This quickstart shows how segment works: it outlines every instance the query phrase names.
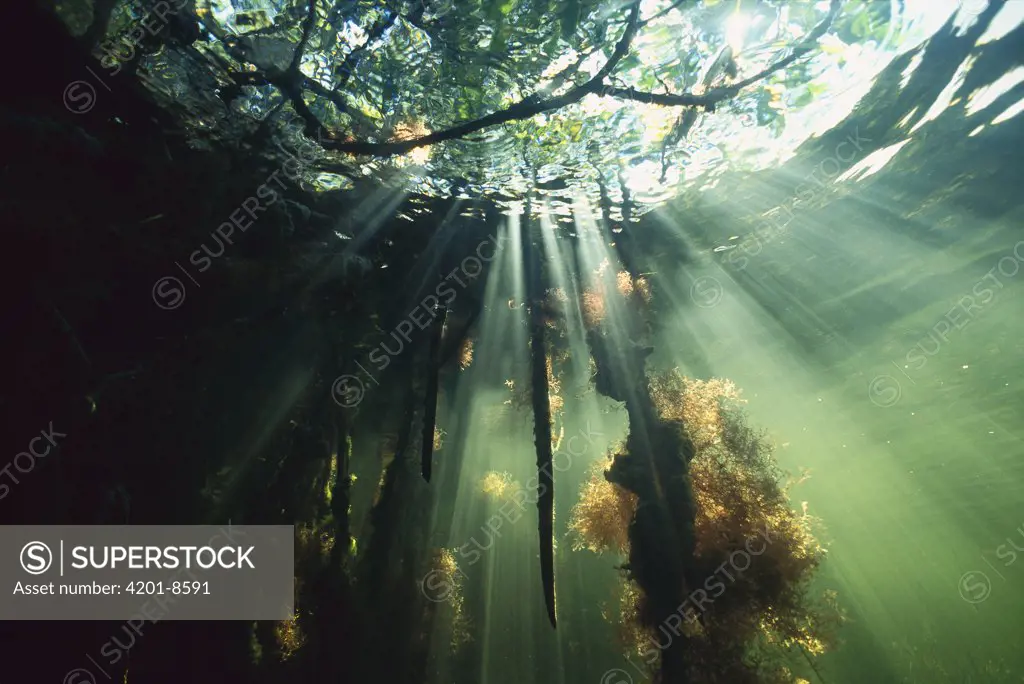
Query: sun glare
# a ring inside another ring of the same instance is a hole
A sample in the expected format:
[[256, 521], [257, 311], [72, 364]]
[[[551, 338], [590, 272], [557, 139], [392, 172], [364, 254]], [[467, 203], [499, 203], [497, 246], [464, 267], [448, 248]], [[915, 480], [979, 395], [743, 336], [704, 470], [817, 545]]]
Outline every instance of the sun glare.
[[750, 16], [741, 12], [735, 12], [728, 19], [726, 25], [726, 39], [734, 54], [738, 54], [742, 50], [745, 39], [752, 22]]

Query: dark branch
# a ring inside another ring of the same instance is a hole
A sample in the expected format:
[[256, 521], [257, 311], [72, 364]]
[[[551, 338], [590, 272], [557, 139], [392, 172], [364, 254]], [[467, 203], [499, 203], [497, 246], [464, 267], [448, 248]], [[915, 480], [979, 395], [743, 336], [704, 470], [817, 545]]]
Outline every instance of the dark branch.
[[386, 30], [393, 26], [399, 15], [397, 11], [388, 8], [386, 16], [378, 20], [371, 28], [364, 43], [350, 51], [340, 65], [335, 68], [335, 72], [339, 80], [334, 89], [335, 91], [344, 87], [354, 71], [365, 50], [382, 36]]
[[527, 119], [538, 114], [562, 108], [580, 101], [589, 93], [666, 106], [686, 106], [713, 109], [717, 104], [733, 97], [745, 88], [790, 65], [813, 50], [814, 44], [829, 28], [839, 12], [842, 0], [831, 0], [829, 13], [787, 57], [779, 60], [756, 74], [731, 85], [714, 89], [703, 95], [651, 93], [606, 85], [604, 81], [628, 53], [631, 42], [639, 29], [639, 3], [632, 4], [626, 28], [612, 55], [598, 73], [586, 82], [557, 97], [541, 99], [533, 95], [509, 107], [447, 129], [409, 140], [379, 143], [363, 141], [325, 141], [324, 148], [357, 155], [390, 156], [406, 153], [416, 148], [463, 137], [480, 130], [512, 121]]
[[311, 91], [315, 94], [331, 101], [337, 107], [340, 112], [348, 112], [348, 106], [346, 102], [339, 92], [335, 91], [329, 90], [316, 80], [308, 78], [304, 78], [302, 85], [303, 88]]
[[625, 31], [616, 45], [612, 55], [606, 63], [591, 80], [586, 83], [584, 87], [591, 85], [599, 86], [603, 81], [617, 66], [620, 61], [628, 54], [631, 42], [639, 29], [639, 2], [635, 2], [632, 6]]
[[301, 39], [295, 50], [292, 61], [289, 67], [288, 71], [292, 73], [297, 73], [299, 68], [302, 57], [316, 23], [316, 18], [317, 0], [309, 0], [307, 16], [303, 27], [303, 31]]
[[442, 306], [434, 311], [436, 318], [430, 340], [428, 382], [425, 399], [421, 451], [421, 473], [424, 480], [429, 482], [432, 474], [432, 460], [434, 448], [434, 439], [436, 428], [436, 417], [438, 386], [441, 363], [441, 345], [447, 314], [447, 307]]
[[637, 102], [667, 106], [692, 106], [710, 108], [720, 101], [726, 98], [714, 98], [712, 92], [706, 95], [658, 93], [639, 91], [631, 87], [627, 88], [608, 87], [601, 90], [598, 94], [606, 96], [632, 100]]
[[577, 60], [550, 79], [550, 83], [535, 94], [537, 96], [547, 96], [556, 91], [564, 85], [566, 81], [575, 76], [581, 66], [598, 48], [594, 48], [580, 55]]
[[723, 88], [712, 91], [708, 96], [717, 95], [723, 100], [733, 96], [741, 90], [790, 65], [810, 52], [815, 48], [814, 43], [828, 31], [841, 8], [842, 0], [831, 0], [829, 11], [825, 18], [811, 31], [801, 44], [797, 46], [789, 56], [778, 61], [753, 76]]
[[[304, 132], [307, 137], [323, 140], [329, 133], [321, 122], [309, 108], [306, 104], [299, 88], [292, 88], [290, 87], [281, 89], [288, 97], [295, 111], [305, 122]], [[280, 88], [282, 84], [277, 84]]]
[[107, 31], [114, 6], [116, 5], [116, 0], [98, 0], [95, 4], [92, 21], [81, 39], [82, 43], [91, 51], [99, 40], [104, 37]]
[[544, 112], [559, 109], [579, 101], [589, 94], [596, 93], [601, 89], [603, 80], [628, 53], [630, 43], [635, 35], [638, 27], [639, 3], [634, 3], [631, 8], [628, 24], [612, 55], [599, 72], [587, 82], [572, 89], [560, 96], [544, 100], [531, 96], [503, 110], [497, 111], [475, 120], [463, 123], [447, 129], [409, 140], [384, 143], [374, 143], [362, 141], [338, 142], [326, 142], [324, 148], [362, 155], [389, 156], [406, 153], [416, 148], [448, 140], [456, 139], [489, 127], [515, 120], [523, 120]]
[[664, 16], [673, 10], [684, 4], [688, 0], [677, 0], [668, 7], [656, 13], [650, 17], [642, 20], [641, 27], [645, 26], [649, 23]]
[[733, 97], [745, 88], [764, 79], [768, 76], [787, 67], [813, 50], [815, 42], [826, 33], [840, 10], [841, 0], [832, 0], [828, 14], [788, 56], [775, 62], [756, 74], [725, 87], [714, 89], [703, 95], [685, 94], [666, 94], [643, 92], [630, 88], [607, 88], [600, 91], [602, 95], [666, 106], [693, 106], [711, 109], [721, 102]]
[[457, 139], [486, 128], [511, 121], [527, 119], [537, 114], [561, 108], [574, 103], [597, 89], [580, 86], [561, 96], [545, 100], [538, 101], [528, 98], [505, 109], [485, 116], [479, 119], [463, 123], [448, 129], [408, 140], [384, 143], [376, 143], [361, 141], [326, 143], [325, 148], [361, 155], [389, 156], [406, 153], [416, 148], [448, 140]]

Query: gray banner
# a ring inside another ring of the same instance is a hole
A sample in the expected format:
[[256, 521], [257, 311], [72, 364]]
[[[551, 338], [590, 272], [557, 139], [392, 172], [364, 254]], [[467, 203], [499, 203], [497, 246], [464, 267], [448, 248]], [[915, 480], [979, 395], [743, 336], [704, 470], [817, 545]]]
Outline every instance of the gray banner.
[[0, 620], [143, 620], [151, 622], [166, 620], [280, 620], [292, 617], [294, 597], [294, 528], [290, 526], [228, 526], [0, 526]]

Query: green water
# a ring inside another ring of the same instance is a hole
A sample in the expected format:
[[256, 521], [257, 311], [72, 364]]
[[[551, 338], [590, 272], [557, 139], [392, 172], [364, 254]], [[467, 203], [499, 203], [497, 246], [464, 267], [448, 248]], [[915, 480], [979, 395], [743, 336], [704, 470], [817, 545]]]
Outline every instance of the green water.
[[[11, 304], [5, 415], [13, 428], [0, 499], [12, 522], [297, 524], [295, 621], [164, 621], [104, 669], [95, 657], [131, 623], [11, 621], [0, 644], [47, 658], [10, 658], [2, 681], [55, 682], [112, 681], [270, 684], [377, 680], [453, 684], [640, 684], [653, 678], [620, 638], [620, 593], [628, 577], [654, 598], [644, 626], [663, 620], [699, 562], [682, 473], [683, 443], [642, 396], [646, 378], [675, 369], [693, 379], [726, 378], [741, 390], [748, 424], [765, 431], [778, 464], [797, 479], [789, 505], [814, 517], [826, 553], [808, 593], [832, 592], [847, 618], [823, 656], [790, 650], [791, 684], [1024, 683], [1024, 419], [1024, 202], [1024, 165], [1024, 0], [640, 0], [420, 0], [394, 3], [323, 0], [46, 0], [13, 4], [4, 26], [35, 37], [50, 59], [27, 66], [15, 48], [0, 123], [9, 134], [2, 192]], [[582, 550], [569, 524], [582, 491], [614, 452], [623, 456], [611, 478], [648, 506], [629, 533], [635, 555]], [[546, 599], [547, 523], [534, 498], [545, 447], [543, 393], [530, 394], [550, 351], [554, 430], [554, 609]], [[769, 598], [734, 611], [763, 619], [796, 570], [777, 567], [750, 581]], [[48, 459], [19, 467], [42, 425], [67, 437]], [[619, 297], [616, 279], [640, 290], [641, 274], [653, 297]], [[724, 608], [704, 625], [738, 624]], [[264, 216], [246, 236], [238, 215]], [[474, 344], [472, 365], [458, 353], [467, 338]], [[667, 670], [687, 665], [673, 649]], [[645, 369], [629, 368], [650, 347]]]
[[[888, 321], [857, 318], [859, 342], [834, 341], [825, 361], [815, 358], [830, 342], [809, 350], [793, 342], [792, 335], [740, 290], [727, 288], [719, 307], [688, 312], [678, 320], [704, 354], [702, 366], [741, 385], [752, 421], [767, 428], [778, 445], [777, 458], [791, 472], [809, 468], [811, 477], [793, 490], [794, 504], [806, 501], [811, 513], [820, 517], [830, 549], [820, 577], [822, 584], [836, 590], [851, 619], [843, 629], [844, 646], [824, 658], [821, 670], [828, 682], [1019, 682], [1024, 665], [1018, 644], [1024, 600], [1024, 568], [1011, 544], [1024, 549], [1024, 518], [1019, 491], [1022, 443], [1020, 370], [1022, 314], [1021, 279], [1006, 278], [997, 297], [966, 326], [938, 345], [927, 336], [956, 300], [940, 290], [928, 301], [913, 301], [900, 292], [915, 281], [919, 271], [877, 272], [875, 283], [884, 283], [875, 305], [898, 314]], [[949, 291], [968, 293], [988, 269], [951, 249], [942, 260], [961, 259], [962, 271], [945, 276], [943, 284]], [[907, 369], [895, 365], [922, 337], [933, 355], [921, 369]], [[821, 293], [809, 288], [789, 293], [811, 311], [823, 308]], [[841, 327], [851, 316], [840, 307], [823, 324]], [[994, 251], [978, 263], [995, 265], [1005, 252]]]
[[[1000, 175], [1005, 160], [993, 157], [987, 171], [976, 152], [1014, 134], [1002, 123], [989, 140], [981, 136], [977, 147], [952, 154], [936, 138], [918, 137], [876, 175], [847, 182], [824, 207], [802, 211], [740, 269], [703, 249], [687, 262], [668, 252], [657, 257], [652, 278], [663, 300], [672, 303], [658, 321], [649, 371], [677, 367], [688, 376], [730, 378], [742, 389], [750, 422], [768, 431], [780, 466], [792, 473], [810, 475], [791, 491], [792, 505], [821, 519], [817, 532], [829, 549], [815, 588], [834, 590], [847, 617], [837, 648], [795, 673], [813, 683], [908, 682], [1024, 682], [1024, 655], [1020, 651], [1024, 594], [1024, 516], [1019, 491], [1024, 472], [1024, 389], [1020, 375], [1024, 344], [1024, 237], [1018, 228], [1024, 213]], [[560, 625], [554, 634], [546, 623], [539, 588], [534, 510], [502, 528], [476, 568], [467, 569], [468, 602], [480, 635], [471, 661], [440, 657], [437, 682], [459, 674], [474, 681], [598, 682], [620, 684], [645, 680], [635, 658], [624, 658], [612, 625], [600, 613], [611, 609], [618, 557], [573, 550], [564, 525], [590, 465], [626, 433], [623, 408], [588, 391], [586, 372], [566, 384], [566, 435], [591, 422], [606, 434], [556, 478], [556, 586]], [[519, 483], [531, 476], [532, 422], [524, 409], [510, 434], [489, 426], [482, 412], [509, 394], [480, 392], [481, 383], [493, 387], [527, 368], [525, 336], [516, 343], [517, 315], [503, 305], [513, 281], [489, 283], [491, 306], [482, 318], [480, 363], [459, 384], [452, 407], [472, 404], [478, 408], [461, 416], [453, 407], [440, 420], [467, 425], [466, 453], [455, 502], [459, 515], [437, 543], [454, 547], [477, 537], [498, 505], [481, 503], [476, 484], [488, 470], [508, 470]], [[712, 229], [677, 209], [667, 209], [647, 229], [669, 231], [694, 244]], [[751, 208], [710, 195], [704, 217], [735, 233]], [[939, 123], [967, 130], [962, 111]], [[743, 179], [747, 188], [763, 182], [768, 197], [770, 174]], [[586, 349], [573, 344], [574, 356], [586, 358]], [[951, 191], [950, 177], [967, 178]], [[940, 174], [924, 170], [945, 164]]]
[[[751, 423], [769, 431], [780, 465], [794, 474], [806, 470], [811, 476], [792, 490], [794, 509], [804, 504], [822, 521], [818, 533], [829, 549], [817, 585], [836, 591], [849, 620], [840, 630], [841, 646], [821, 658], [808, 681], [833, 683], [886, 682], [1018, 682], [1024, 669], [1019, 643], [1024, 602], [1024, 563], [1015, 549], [1024, 549], [1024, 518], [1019, 491], [1024, 470], [1020, 408], [1024, 403], [1019, 373], [1024, 329], [1023, 277], [1001, 277], [999, 293], [962, 328], [939, 338], [934, 325], [1015, 245], [1013, 223], [1004, 220], [987, 245], [924, 251], [919, 262], [938, 273], [938, 261], [950, 268], [924, 296], [907, 294], [922, 272], [916, 265], [891, 270], [887, 260], [861, 262], [856, 271], [875, 308], [855, 317], [846, 299], [858, 297], [854, 282], [836, 283], [849, 290], [837, 297], [824, 288], [786, 286], [786, 303], [798, 303], [824, 333], [818, 346], [805, 343], [817, 331], [769, 311], [781, 302], [752, 296], [723, 269], [708, 265], [724, 292], [713, 307], [683, 306], [656, 339], [655, 367], [677, 366], [688, 375], [729, 377], [742, 389]], [[591, 394], [567, 399], [567, 435], [591, 420], [605, 435], [557, 477], [556, 529], [560, 534], [556, 560], [560, 626], [555, 634], [545, 622], [539, 591], [534, 510], [529, 507], [491, 535], [480, 530], [501, 507], [481, 502], [475, 485], [488, 470], [509, 471], [519, 483], [530, 479], [531, 422], [525, 411], [513, 436], [494, 432], [481, 408], [446, 420], [470, 425], [456, 503], [458, 515], [442, 545], [457, 546], [475, 538], [486, 547], [479, 566], [465, 569], [483, 584], [466, 601], [474, 601], [481, 657], [475, 681], [641, 681], [642, 674], [618, 654], [612, 626], [599, 614], [612, 600], [616, 558], [571, 550], [564, 523], [584, 479], [585, 468], [626, 432], [623, 411]], [[933, 354], [920, 369], [893, 365], [920, 342]], [[687, 281], [701, 273], [679, 269], [674, 284], [679, 298], [687, 296]], [[508, 394], [474, 394], [477, 407], [497, 406]], [[525, 346], [514, 345], [525, 351], [505, 369], [494, 369], [492, 381], [526, 363]], [[844, 225], [850, 240], [857, 240], [857, 224]], [[790, 275], [800, 277], [799, 248]]]

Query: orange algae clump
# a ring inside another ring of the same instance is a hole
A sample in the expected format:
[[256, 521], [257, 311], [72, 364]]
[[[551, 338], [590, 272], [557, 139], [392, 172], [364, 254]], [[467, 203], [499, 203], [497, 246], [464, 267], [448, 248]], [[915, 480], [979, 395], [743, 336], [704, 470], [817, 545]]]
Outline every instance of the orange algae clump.
[[582, 295], [581, 310], [585, 326], [589, 329], [598, 326], [604, 319], [606, 315], [605, 297], [598, 291], [593, 289], [589, 289], [584, 291]]
[[[790, 684], [798, 679], [794, 667], [806, 666], [810, 658], [827, 651], [843, 618], [834, 593], [811, 594], [811, 581], [826, 552], [812, 532], [819, 524], [807, 511], [806, 501], [798, 512], [789, 503], [789, 488], [772, 455], [773, 447], [764, 434], [749, 428], [740, 409], [740, 392], [730, 380], [696, 380], [673, 371], [650, 379], [651, 396], [662, 419], [676, 422], [694, 447], [688, 473], [695, 506], [695, 576], [707, 579], [708, 600], [692, 607], [683, 628], [690, 681], [699, 682], [726, 681], [739, 684]], [[584, 485], [570, 526], [581, 538], [575, 546], [600, 551], [611, 549], [628, 553], [628, 528], [635, 510], [617, 506], [628, 493], [596, 476]], [[627, 579], [620, 592], [623, 604], [619, 610], [626, 647], [642, 654], [655, 650], [660, 637], [655, 626], [638, 623], [644, 595], [631, 579]], [[744, 558], [735, 560], [735, 552], [746, 549]], [[684, 596], [699, 587], [684, 587]], [[732, 562], [728, 576], [720, 571]], [[724, 584], [724, 591], [708, 589]]]
[[511, 496], [518, 488], [511, 475], [507, 472], [489, 471], [479, 482], [479, 489], [489, 498], [496, 500], [508, 500]]
[[461, 344], [459, 355], [459, 362], [460, 370], [466, 370], [472, 364], [474, 347], [472, 338], [467, 337]]
[[573, 509], [570, 517], [569, 528], [575, 535], [573, 548], [577, 550], [586, 549], [599, 553], [610, 549], [627, 556], [629, 551], [628, 527], [636, 511], [637, 495], [604, 478], [605, 463], [597, 462], [591, 468], [589, 480], [583, 485], [579, 500]]

